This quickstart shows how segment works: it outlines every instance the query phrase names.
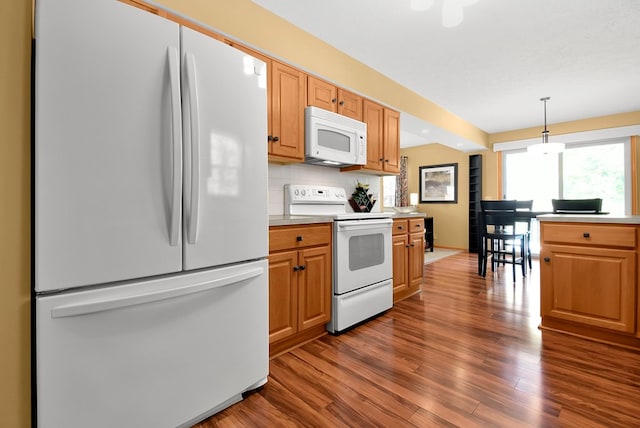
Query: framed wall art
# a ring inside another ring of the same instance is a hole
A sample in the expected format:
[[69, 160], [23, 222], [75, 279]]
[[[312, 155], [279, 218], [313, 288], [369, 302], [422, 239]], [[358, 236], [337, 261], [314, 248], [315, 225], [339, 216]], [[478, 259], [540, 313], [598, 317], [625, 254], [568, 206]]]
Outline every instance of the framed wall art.
[[457, 171], [458, 163], [446, 164], [423, 166], [419, 167], [419, 185], [420, 203], [457, 203], [457, 192], [458, 182]]

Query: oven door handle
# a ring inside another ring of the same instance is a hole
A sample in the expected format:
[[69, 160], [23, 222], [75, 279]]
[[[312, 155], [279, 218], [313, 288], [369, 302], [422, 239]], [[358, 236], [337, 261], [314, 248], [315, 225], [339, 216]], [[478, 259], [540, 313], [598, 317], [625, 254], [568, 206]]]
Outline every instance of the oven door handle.
[[370, 220], [360, 220], [338, 221], [337, 224], [339, 232], [353, 230], [359, 230], [379, 228], [383, 229], [389, 227], [393, 223], [393, 219], [374, 219]]

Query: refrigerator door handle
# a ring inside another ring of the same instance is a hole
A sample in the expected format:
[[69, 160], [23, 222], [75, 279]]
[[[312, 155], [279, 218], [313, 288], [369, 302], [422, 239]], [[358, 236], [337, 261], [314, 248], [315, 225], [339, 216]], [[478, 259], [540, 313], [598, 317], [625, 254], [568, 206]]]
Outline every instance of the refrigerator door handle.
[[64, 318], [85, 315], [137, 305], [145, 304], [211, 290], [238, 283], [264, 274], [265, 269], [261, 267], [250, 269], [241, 273], [230, 275], [213, 280], [183, 286], [166, 290], [153, 291], [129, 296], [108, 297], [81, 303], [77, 303], [57, 306], [51, 309], [51, 318]]
[[197, 239], [200, 186], [200, 167], [199, 163], [200, 153], [200, 139], [199, 106], [195, 56], [185, 51], [187, 82], [189, 102], [190, 133], [191, 141], [186, 143], [190, 145], [191, 153], [191, 159], [185, 164], [187, 165], [185, 179], [190, 180], [189, 211], [189, 216], [187, 226], [187, 240], [189, 244], [195, 244]]
[[171, 246], [177, 246], [179, 242], [180, 221], [181, 207], [180, 201], [182, 191], [181, 186], [182, 166], [181, 143], [182, 124], [181, 119], [180, 74], [179, 76], [179, 53], [177, 48], [173, 46], [169, 46], [167, 52], [167, 56], [169, 67], [171, 106], [172, 143], [171, 148], [171, 160], [172, 170], [170, 195], [171, 209], [169, 227], [169, 238]]

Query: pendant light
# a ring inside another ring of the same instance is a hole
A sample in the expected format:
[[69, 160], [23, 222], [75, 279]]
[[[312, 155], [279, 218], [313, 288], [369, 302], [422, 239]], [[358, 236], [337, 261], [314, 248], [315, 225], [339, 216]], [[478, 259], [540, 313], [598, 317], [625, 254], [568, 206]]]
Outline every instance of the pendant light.
[[544, 129], [542, 132], [542, 142], [538, 144], [531, 145], [526, 148], [529, 153], [542, 154], [555, 154], [560, 153], [564, 151], [565, 145], [562, 143], [548, 143], [549, 132], [547, 129], [546, 104], [550, 97], [544, 97], [539, 100], [544, 102]]

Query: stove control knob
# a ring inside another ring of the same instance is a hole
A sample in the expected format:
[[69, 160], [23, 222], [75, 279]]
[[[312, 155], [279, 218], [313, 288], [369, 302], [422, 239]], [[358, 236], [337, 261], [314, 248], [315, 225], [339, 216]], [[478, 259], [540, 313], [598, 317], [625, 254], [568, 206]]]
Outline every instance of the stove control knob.
[[299, 195], [299, 189], [295, 189], [294, 193], [296, 196]]
[[302, 196], [305, 196], [306, 195], [306, 191], [307, 190], [303, 189], [301, 191]]

